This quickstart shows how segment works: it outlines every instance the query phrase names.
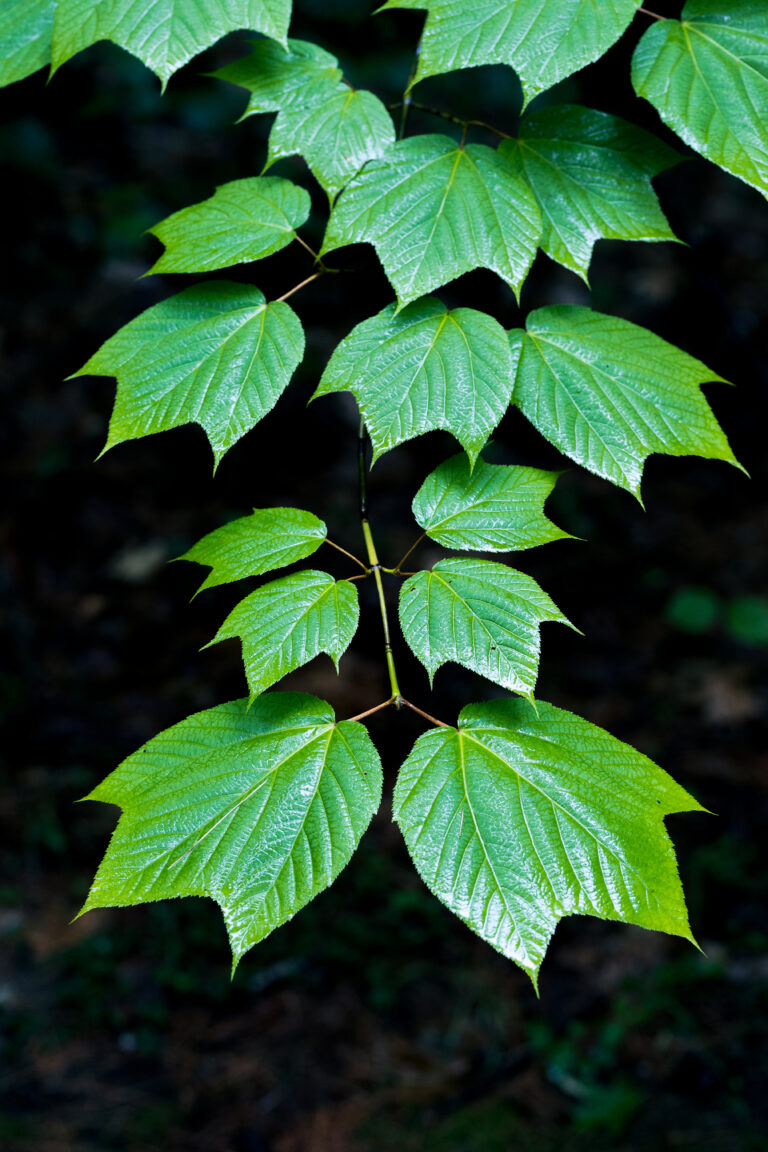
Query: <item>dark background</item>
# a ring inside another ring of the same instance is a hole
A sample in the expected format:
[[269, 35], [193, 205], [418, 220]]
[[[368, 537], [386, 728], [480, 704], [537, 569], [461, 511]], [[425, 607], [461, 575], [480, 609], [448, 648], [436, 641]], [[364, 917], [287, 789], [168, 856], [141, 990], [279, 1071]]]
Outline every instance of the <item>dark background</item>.
[[[275, 411], [227, 455], [215, 478], [205, 435], [194, 426], [117, 447], [97, 464], [115, 385], [108, 379], [65, 380], [122, 322], [192, 281], [181, 277], [138, 279], [160, 251], [143, 230], [227, 180], [260, 172], [269, 116], [235, 125], [245, 94], [200, 75], [244, 52], [248, 38], [233, 36], [174, 77], [164, 99], [152, 74], [115, 47], [100, 45], [69, 63], [46, 89], [43, 73], [1, 92], [5, 273], [2, 279], [3, 510], [0, 522], [2, 785], [0, 796], [1, 1146], [14, 1150], [97, 1152], [473, 1152], [683, 1149], [728, 1152], [764, 1148], [766, 1109], [765, 728], [767, 630], [764, 371], [768, 356], [768, 204], [744, 185], [695, 157], [655, 181], [681, 245], [598, 243], [591, 288], [540, 256], [517, 309], [511, 294], [491, 273], [471, 273], [439, 293], [447, 301], [487, 309], [508, 327], [543, 303], [588, 303], [654, 329], [739, 386], [709, 385], [706, 391], [752, 481], [724, 463], [653, 457], [646, 466], [645, 513], [632, 497], [572, 466], [547, 507], [554, 521], [581, 537], [527, 553], [519, 559], [586, 635], [546, 626], [538, 695], [602, 725], [656, 759], [715, 814], [670, 818], [701, 954], [677, 939], [579, 917], [562, 922], [542, 970], [540, 1002], [522, 973], [474, 937], [424, 890], [389, 819], [389, 794], [355, 858], [332, 888], [245, 958], [232, 984], [222, 919], [212, 902], [192, 900], [91, 914], [72, 924], [116, 818], [109, 806], [73, 803], [142, 742], [190, 712], [245, 694], [236, 643], [201, 652], [241, 590], [215, 589], [189, 604], [201, 570], [165, 563], [215, 526], [256, 506], [293, 503], [322, 515], [336, 541], [360, 553], [355, 503], [355, 409], [345, 396], [305, 406], [334, 343], [392, 297], [371, 248], [348, 249], [334, 259], [358, 271], [314, 284], [292, 300], [308, 332], [308, 358]], [[365, 2], [297, 0], [293, 32], [337, 52], [349, 79], [399, 100], [422, 19], [417, 13], [386, 13], [369, 21]], [[371, 474], [370, 509], [383, 561], [393, 564], [416, 536], [409, 500], [427, 472], [457, 447], [448, 435], [432, 434], [385, 456]], [[365, 585], [366, 620], [337, 678], [323, 657], [285, 682], [329, 699], [343, 717], [375, 704], [387, 694], [377, 619]], [[643, 16], [604, 60], [544, 97], [618, 112], [671, 138], [629, 85], [630, 51], [647, 22]], [[498, 67], [424, 82], [417, 98], [514, 130], [519, 93], [512, 71]], [[447, 720], [490, 687], [453, 666], [440, 672], [431, 698], [425, 673], [398, 647], [405, 694]], [[564, 461], [514, 412], [502, 422], [490, 459], [559, 468]], [[311, 270], [298, 246], [258, 265], [222, 273], [278, 296]], [[390, 785], [421, 724], [388, 712], [370, 721]], [[325, 199], [297, 159], [275, 169], [311, 185], [317, 210], [305, 236], [320, 240]], [[343, 577], [350, 565], [323, 550], [317, 563]], [[445, 132], [446, 124], [414, 113], [413, 129]]]

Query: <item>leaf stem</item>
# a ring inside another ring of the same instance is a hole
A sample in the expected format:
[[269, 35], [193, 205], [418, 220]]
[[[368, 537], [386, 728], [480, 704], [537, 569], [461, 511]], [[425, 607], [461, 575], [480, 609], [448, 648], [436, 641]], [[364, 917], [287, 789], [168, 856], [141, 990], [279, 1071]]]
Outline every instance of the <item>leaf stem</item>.
[[421, 38], [416, 47], [406, 87], [401, 104], [402, 110], [398, 134], [398, 141], [404, 137], [407, 123], [408, 113], [413, 102], [410, 93], [411, 88], [417, 71], [421, 49]]
[[286, 300], [301, 289], [324, 274], [326, 270], [324, 267], [314, 273], [305, 279], [281, 296], [274, 302], [282, 302]]
[[[470, 126], [481, 127], [505, 139], [512, 139], [511, 135], [485, 121], [477, 119], [465, 119], [432, 106], [411, 100], [408, 105], [413, 108], [450, 121], [461, 126], [465, 129]], [[402, 105], [396, 104], [389, 107], [394, 108]]]
[[342, 553], [355, 562], [358, 566], [362, 568], [365, 575], [370, 575], [370, 569], [359, 559], [353, 554], [335, 543], [326, 537], [324, 542], [338, 551]]
[[427, 534], [425, 530], [411, 546], [401, 559], [395, 568], [387, 571], [394, 575], [400, 575], [402, 566], [405, 561], [425, 538]]
[[400, 707], [401, 696], [393, 657], [386, 601], [384, 593], [381, 568], [367, 515], [366, 440], [367, 435], [364, 422], [361, 417], [359, 426], [358, 439], [359, 491], [361, 526], [366, 548], [367, 558], [375, 579], [384, 635], [385, 654], [393, 701], [396, 708]]
[[361, 713], [349, 718], [346, 722], [357, 722], [388, 707], [395, 702], [395, 697], [390, 697], [389, 699]]
[[637, 11], [642, 13], [650, 17], [660, 21], [666, 19], [666, 18], [651, 11], [643, 7], [638, 7]]
[[451, 726], [439, 720], [402, 697], [400, 697], [400, 704], [404, 705], [415, 712], [423, 718], [435, 726], [447, 728]]
[[298, 232], [294, 232], [295, 238], [299, 243], [312, 257], [314, 261], [322, 266], [322, 262], [319, 256], [309, 244], [300, 236]]

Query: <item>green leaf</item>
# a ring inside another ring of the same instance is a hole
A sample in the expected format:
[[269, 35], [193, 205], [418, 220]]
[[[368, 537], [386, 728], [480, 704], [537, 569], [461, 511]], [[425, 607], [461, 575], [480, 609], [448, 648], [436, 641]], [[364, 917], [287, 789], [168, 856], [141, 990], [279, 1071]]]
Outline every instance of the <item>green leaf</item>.
[[475, 268], [484, 267], [496, 272], [518, 294], [534, 259], [541, 234], [541, 217], [534, 197], [511, 165], [496, 151], [484, 145], [461, 146], [445, 135], [421, 135], [398, 142], [381, 159], [371, 161], [346, 189], [332, 211], [322, 249], [323, 255], [348, 244], [368, 242], [374, 245], [401, 307]]
[[601, 57], [619, 38], [630, 23], [641, 0], [561, 0], [474, 0], [471, 4], [463, 0], [388, 0], [381, 8], [426, 9], [428, 14], [420, 47], [418, 67], [412, 83], [458, 69], [494, 64], [509, 64], [519, 75], [526, 104], [536, 95]]
[[224, 914], [235, 965], [245, 952], [290, 918], [336, 878], [351, 857], [380, 802], [382, 785], [380, 760], [362, 724], [350, 722], [335, 723], [332, 708], [312, 696], [274, 692], [255, 701], [237, 700], [191, 716], [155, 737], [127, 759], [86, 798], [120, 806], [123, 812], [82, 911], [100, 907], [125, 906], [181, 896], [208, 896], [218, 903]]
[[689, 0], [682, 11], [682, 22], [668, 18], [654, 23], [641, 38], [633, 57], [632, 78], [636, 92], [652, 103], [666, 124], [696, 151], [768, 196], [768, 8], [754, 0]]
[[475, 932], [526, 971], [535, 984], [550, 939], [559, 920], [567, 914], [586, 914], [666, 932], [692, 940], [672, 846], [663, 825], [666, 814], [704, 809], [647, 757], [580, 717], [539, 701], [538, 712], [524, 701], [503, 700], [464, 708], [457, 727], [432, 731], [420, 737], [401, 770], [394, 793], [394, 814], [419, 872], [430, 889]]
[[650, 332], [627, 321], [572, 305], [540, 308], [527, 316], [527, 331], [514, 330], [509, 334], [513, 350], [519, 353], [513, 399], [542, 435], [577, 463], [635, 494], [639, 498], [644, 461], [654, 452], [675, 456], [696, 455], [738, 464], [698, 385], [706, 381], [723, 381], [721, 377], [690, 356]]
[[453, 661], [511, 691], [532, 699], [538, 672], [540, 649], [540, 624], [546, 621], [570, 623], [549, 597], [530, 576], [498, 563], [467, 558], [451, 558], [439, 561], [430, 571], [419, 571], [402, 585], [400, 596], [400, 621], [406, 641], [428, 672], [431, 683], [438, 668], [447, 661]]
[[426, 432], [439, 429], [450, 431], [460, 442], [473, 462], [510, 403], [514, 366], [505, 332], [494, 318], [473, 309], [461, 308], [450, 311], [436, 298], [423, 299], [400, 312], [392, 305], [355, 327], [335, 351], [322, 376], [314, 397], [345, 390], [354, 393], [371, 439], [375, 459], [392, 447]]
[[269, 138], [267, 168], [281, 158], [300, 153], [331, 201], [368, 160], [381, 156], [395, 140], [394, 126], [385, 106], [369, 91], [359, 91], [344, 83], [336, 58], [311, 43], [290, 39], [287, 51], [271, 41], [257, 42], [251, 56], [224, 67], [215, 74], [219, 78], [247, 89], [251, 95], [244, 117], [259, 113], [279, 112]]
[[254, 510], [252, 514], [230, 522], [209, 533], [178, 559], [190, 561], [210, 567], [211, 571], [198, 589], [198, 593], [205, 589], [257, 575], [291, 564], [312, 554], [321, 546], [327, 535], [327, 528], [324, 522], [311, 513], [295, 508], [280, 507]]
[[474, 464], [462, 452], [447, 460], [428, 476], [415, 496], [412, 507], [415, 518], [428, 536], [449, 549], [498, 552], [526, 549], [559, 539], [571, 538], [570, 534], [557, 527], [543, 514], [543, 507], [560, 474], [522, 466], [492, 465], [480, 460]]
[[53, 24], [57, 0], [4, 0], [0, 17], [0, 87], [20, 80], [44, 67], [50, 62]]
[[681, 157], [649, 133], [614, 116], [579, 106], [551, 106], [522, 120], [517, 140], [503, 141], [498, 150], [531, 189], [541, 209], [544, 229], [541, 247], [548, 256], [586, 279], [595, 241], [599, 239], [638, 240], [675, 240], [651, 185], [651, 177], [680, 161]]
[[231, 447], [273, 408], [303, 356], [305, 342], [301, 325], [293, 310], [284, 302], [267, 303], [258, 288], [218, 280], [193, 287], [146, 310], [109, 339], [76, 375], [114, 375], [119, 383], [105, 451], [119, 443], [193, 422], [202, 425], [213, 448], [216, 465]]
[[256, 177], [233, 181], [219, 187], [209, 199], [181, 210], [149, 230], [166, 246], [166, 251], [151, 268], [150, 273], [178, 273], [205, 272], [260, 259], [277, 252], [291, 243], [295, 237], [295, 229], [305, 222], [310, 212], [311, 200], [307, 191], [287, 180], [276, 177]]
[[164, 88], [171, 76], [188, 61], [228, 33], [242, 29], [252, 29], [285, 44], [291, 12], [291, 0], [58, 0], [53, 34], [53, 66], [55, 70], [77, 53], [102, 40], [109, 40], [137, 57], [160, 78]]
[[324, 572], [307, 570], [273, 580], [249, 595], [235, 607], [210, 644], [240, 636], [247, 681], [253, 698], [289, 673], [323, 652], [331, 657], [338, 671], [338, 662], [350, 643], [358, 626], [359, 612], [357, 590], [348, 580], [336, 581]]

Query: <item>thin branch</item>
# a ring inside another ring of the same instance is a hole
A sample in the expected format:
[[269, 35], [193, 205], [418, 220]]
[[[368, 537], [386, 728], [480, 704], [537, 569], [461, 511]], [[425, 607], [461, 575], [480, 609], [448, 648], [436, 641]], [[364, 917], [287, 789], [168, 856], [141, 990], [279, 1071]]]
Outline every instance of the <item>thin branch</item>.
[[407, 700], [401, 696], [399, 699], [400, 704], [404, 705], [415, 712], [434, 726], [443, 727], [447, 728], [451, 726], [437, 719]]
[[281, 296], [274, 302], [282, 302], [286, 300], [301, 289], [324, 274], [326, 270], [322, 268], [298, 284]]
[[411, 546], [401, 559], [395, 568], [385, 570], [392, 574], [400, 576], [402, 567], [405, 561], [425, 538], [427, 534], [425, 530]]
[[370, 569], [356, 556], [342, 547], [336, 544], [326, 537], [324, 542], [338, 551], [342, 553], [350, 559], [354, 561], [363, 570], [364, 575], [370, 575]]
[[352, 717], [348, 718], [348, 722], [354, 722], [359, 721], [392, 705], [395, 701], [395, 697], [393, 696], [378, 705]]

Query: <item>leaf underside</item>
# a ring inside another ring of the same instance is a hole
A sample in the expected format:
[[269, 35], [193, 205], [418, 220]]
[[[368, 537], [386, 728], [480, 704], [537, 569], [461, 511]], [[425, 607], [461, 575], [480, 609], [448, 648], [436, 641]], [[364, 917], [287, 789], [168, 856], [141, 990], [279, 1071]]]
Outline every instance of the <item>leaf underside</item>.
[[336, 581], [325, 572], [306, 570], [270, 581], [241, 601], [225, 620], [211, 644], [227, 639], [240, 637], [247, 681], [253, 698], [290, 672], [307, 663], [321, 653], [328, 653], [336, 666], [354, 636], [359, 620], [358, 594], [355, 585], [346, 580]]
[[236, 965], [245, 952], [286, 921], [334, 880], [349, 860], [380, 802], [382, 785], [380, 760], [363, 725], [354, 722], [335, 723], [331, 707], [312, 696], [274, 692], [255, 701], [237, 700], [194, 715], [158, 735], [122, 763], [87, 798], [118, 805], [123, 812], [82, 911], [100, 907], [125, 906], [181, 896], [208, 896], [221, 905]]
[[339, 344], [324, 372], [314, 396], [348, 390], [355, 396], [368, 429], [376, 458], [393, 447], [426, 432], [442, 429], [453, 433], [473, 461], [509, 406], [514, 364], [505, 332], [494, 318], [473, 309], [461, 308], [450, 311], [439, 300], [428, 297], [398, 312], [394, 304], [359, 325]]
[[703, 364], [650, 332], [627, 321], [575, 306], [555, 306], [536, 310], [528, 315], [526, 331], [512, 330], [509, 339], [518, 357], [513, 399], [542, 435], [577, 463], [639, 496], [644, 462], [652, 452], [676, 456], [695, 455], [737, 464], [725, 437], [700, 390], [702, 382], [723, 380]]
[[191, 288], [146, 310], [109, 339], [76, 375], [105, 375], [117, 377], [117, 393], [105, 451], [119, 443], [193, 422], [202, 425], [212, 446], [216, 464], [233, 445], [274, 407], [304, 354], [304, 332], [293, 310], [284, 302], [267, 303], [258, 288], [224, 281], [214, 281]]
[[437, 669], [446, 661], [453, 661], [510, 691], [532, 699], [538, 672], [540, 649], [539, 625], [546, 621], [569, 623], [550, 598], [530, 576], [499, 563], [466, 558], [440, 560], [431, 570], [417, 572], [402, 585], [400, 596], [400, 621], [404, 636], [414, 654], [427, 669], [431, 683]]
[[632, 77], [635, 90], [653, 104], [666, 124], [692, 148], [768, 197], [768, 10], [764, 4], [748, 0], [690, 0], [683, 9], [681, 21], [671, 19], [655, 22], [641, 38], [633, 56]]
[[539, 968], [558, 921], [567, 914], [586, 914], [659, 930], [692, 940], [673, 849], [662, 819], [673, 812], [703, 809], [651, 760], [582, 718], [538, 701], [538, 713], [523, 700], [506, 700], [465, 707], [456, 728], [433, 730], [420, 737], [402, 768], [394, 792], [394, 814], [419, 873], [434, 894], [492, 946], [519, 965], [537, 985]]

